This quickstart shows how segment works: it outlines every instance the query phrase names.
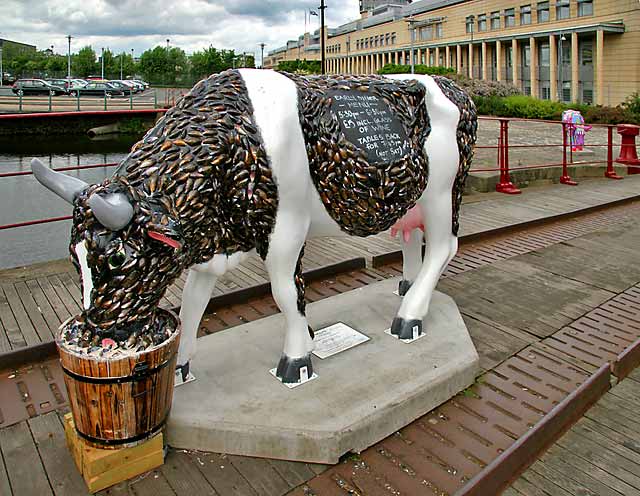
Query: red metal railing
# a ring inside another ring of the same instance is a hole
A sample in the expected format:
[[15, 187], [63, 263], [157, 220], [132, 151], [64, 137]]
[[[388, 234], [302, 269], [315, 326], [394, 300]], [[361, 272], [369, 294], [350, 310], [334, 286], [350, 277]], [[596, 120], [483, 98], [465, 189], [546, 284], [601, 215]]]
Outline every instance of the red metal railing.
[[[614, 143], [614, 125], [592, 125], [592, 127], [607, 128], [607, 143], [590, 143], [587, 147], [607, 147], [607, 160], [596, 160], [573, 163], [573, 152], [568, 138], [572, 125], [560, 122], [531, 119], [518, 119], [491, 117], [482, 116], [478, 119], [489, 121], [498, 121], [500, 127], [497, 145], [477, 145], [476, 150], [489, 150], [493, 149], [497, 151], [496, 168], [472, 168], [469, 173], [494, 172], [500, 172], [499, 180], [496, 186], [496, 191], [508, 194], [518, 194], [522, 191], [512, 182], [509, 155], [511, 149], [523, 149], [562, 148], [562, 162], [521, 165], [516, 170], [544, 169], [558, 167], [562, 168], [560, 183], [567, 185], [574, 185], [578, 184], [569, 176], [569, 166], [607, 164], [604, 177], [612, 179], [623, 179], [614, 170], [613, 147], [622, 147], [626, 145]], [[541, 144], [509, 144], [509, 126], [510, 122], [533, 122], [560, 125], [562, 129], [563, 143]], [[69, 220], [72, 216], [59, 217], [27, 221], [4, 225], [0, 225], [0, 230], [3, 230]], [[56, 171], [64, 171], [83, 170], [117, 166], [119, 163], [104, 163], [55, 168]], [[0, 178], [32, 175], [31, 170], [0, 173]], [[22, 115], [0, 115], [0, 119], [21, 117], [20, 118], [39, 116], [37, 114], [24, 114]], [[162, 108], [148, 112], [163, 112]], [[129, 113], [132, 111], [117, 111], [123, 113]], [[94, 112], [99, 115], [104, 112]], [[38, 114], [51, 116], [52, 114]]]

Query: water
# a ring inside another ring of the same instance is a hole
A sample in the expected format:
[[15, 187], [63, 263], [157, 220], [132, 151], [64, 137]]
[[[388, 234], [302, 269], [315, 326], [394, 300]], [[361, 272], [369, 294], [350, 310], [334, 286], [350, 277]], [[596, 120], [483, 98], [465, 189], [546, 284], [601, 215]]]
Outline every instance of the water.
[[[0, 173], [30, 170], [31, 158], [36, 157], [49, 166], [54, 168], [93, 164], [99, 164], [119, 162], [126, 156], [131, 146], [141, 138], [135, 135], [111, 135], [92, 140], [84, 136], [61, 136], [52, 137], [0, 137]], [[67, 257], [71, 225], [69, 220], [52, 223], [4, 230], [0, 230], [0, 268], [18, 267]], [[32, 175], [0, 178], [0, 225], [32, 220], [70, 215], [73, 210], [70, 205], [40, 185]], [[95, 169], [65, 172], [88, 183], [96, 183], [113, 174], [115, 167], [102, 167]]]

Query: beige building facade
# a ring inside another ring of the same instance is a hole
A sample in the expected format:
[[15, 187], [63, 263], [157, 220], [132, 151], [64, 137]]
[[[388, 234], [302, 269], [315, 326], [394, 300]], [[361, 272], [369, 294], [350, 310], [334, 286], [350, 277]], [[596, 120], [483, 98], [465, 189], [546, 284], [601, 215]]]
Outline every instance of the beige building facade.
[[415, 63], [453, 68], [458, 72], [479, 79], [512, 82], [525, 93], [539, 98], [616, 106], [633, 93], [640, 91], [640, 1], [634, 0], [420, 0], [407, 5], [385, 5], [363, 13], [363, 18], [327, 31], [327, 73], [374, 74], [387, 63], [410, 64], [412, 49]]

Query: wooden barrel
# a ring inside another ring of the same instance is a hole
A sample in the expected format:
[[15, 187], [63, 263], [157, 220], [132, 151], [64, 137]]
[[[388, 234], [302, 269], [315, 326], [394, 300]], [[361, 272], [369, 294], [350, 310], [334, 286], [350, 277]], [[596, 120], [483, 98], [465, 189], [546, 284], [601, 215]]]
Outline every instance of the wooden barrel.
[[[115, 449], [140, 443], [152, 436], [164, 426], [171, 407], [174, 385], [175, 370], [180, 330], [159, 346], [122, 358], [108, 359], [84, 355], [68, 349], [59, 337], [57, 343], [76, 430], [81, 437], [96, 447]], [[175, 320], [175, 327], [178, 328], [178, 320], [174, 313], [162, 310], [170, 320]]]

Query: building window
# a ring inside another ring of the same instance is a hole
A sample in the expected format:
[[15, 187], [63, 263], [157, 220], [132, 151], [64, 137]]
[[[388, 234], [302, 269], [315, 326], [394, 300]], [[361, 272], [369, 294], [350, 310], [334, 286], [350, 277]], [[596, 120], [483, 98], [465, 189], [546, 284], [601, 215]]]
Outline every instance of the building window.
[[539, 66], [544, 67], [550, 67], [550, 46], [548, 42], [544, 42], [539, 44], [539, 50], [538, 54], [539, 60]]
[[442, 38], [443, 36], [443, 25], [442, 23], [438, 23], [434, 26], [436, 27], [435, 36], [437, 38]]
[[511, 8], [512, 9], [505, 9], [504, 14], [505, 23], [505, 27], [511, 27], [515, 26], [515, 9]]
[[571, 100], [571, 82], [566, 82], [566, 81], [562, 83], [562, 92], [561, 90], [562, 101], [567, 103], [572, 101]]
[[570, 4], [569, 0], [558, 0], [556, 4], [556, 20], [568, 19], [570, 16]]
[[551, 95], [550, 86], [543, 85], [540, 90], [541, 92], [541, 98], [545, 100], [549, 100], [551, 99]]
[[474, 29], [474, 16], [468, 16], [466, 19], [466, 33], [473, 33]]
[[486, 31], [487, 29], [487, 22], [485, 13], [480, 15], [478, 15], [478, 31]]
[[391, 36], [391, 44], [394, 45], [396, 44], [396, 32], [393, 32]]
[[420, 40], [429, 40], [433, 39], [433, 27], [430, 25], [422, 27], [419, 30], [419, 36]]
[[550, 19], [549, 1], [543, 1], [537, 3], [537, 20], [540, 24], [540, 22], [548, 22]]
[[390, 43], [390, 33], [386, 33], [385, 38], [385, 44], [388, 46]]
[[525, 5], [521, 7], [520, 12], [520, 24], [522, 25], [526, 25], [531, 24], [532, 21], [531, 16], [531, 6], [529, 5]]
[[578, 16], [584, 16], [593, 15], [593, 0], [578, 0]]
[[580, 64], [583, 66], [589, 66], [593, 65], [593, 44], [590, 42], [582, 42], [580, 49]]
[[491, 23], [491, 29], [494, 30], [500, 29], [500, 11], [496, 11], [491, 13], [490, 21]]

